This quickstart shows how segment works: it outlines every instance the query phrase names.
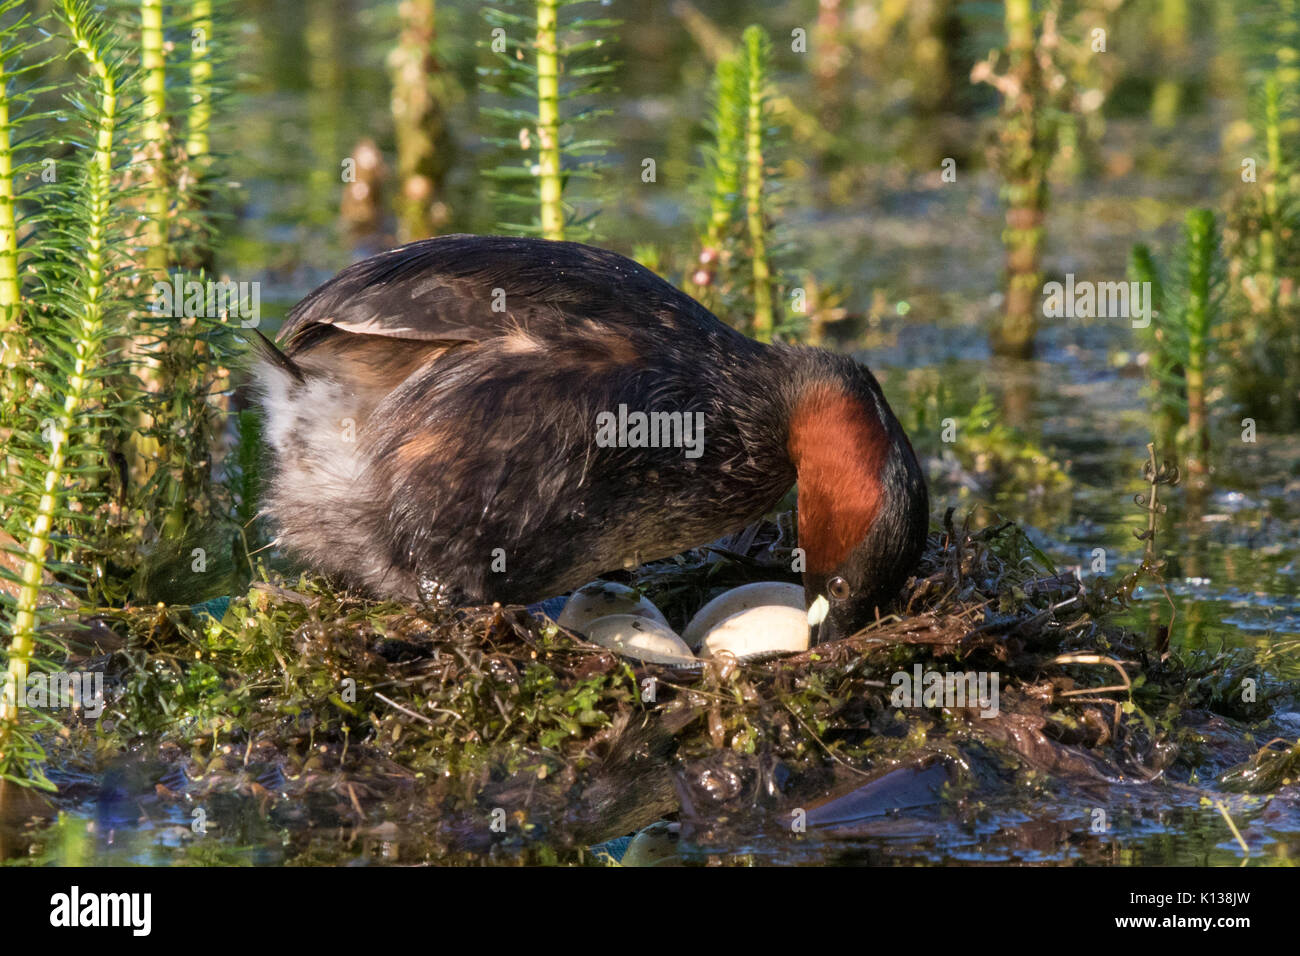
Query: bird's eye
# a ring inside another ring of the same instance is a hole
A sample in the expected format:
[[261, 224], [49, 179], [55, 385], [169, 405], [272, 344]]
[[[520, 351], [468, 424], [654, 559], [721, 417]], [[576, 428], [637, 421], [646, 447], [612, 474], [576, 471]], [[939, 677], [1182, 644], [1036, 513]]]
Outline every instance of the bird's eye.
[[837, 576], [831, 579], [828, 584], [828, 594], [834, 599], [843, 601], [850, 596], [852, 590], [850, 584], [842, 577]]

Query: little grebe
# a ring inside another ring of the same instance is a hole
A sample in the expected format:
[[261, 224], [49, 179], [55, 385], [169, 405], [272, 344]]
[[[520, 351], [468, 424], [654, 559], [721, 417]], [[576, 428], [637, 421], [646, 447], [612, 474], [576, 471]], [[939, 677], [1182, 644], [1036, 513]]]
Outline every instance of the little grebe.
[[281, 332], [284, 352], [259, 337], [258, 376], [275, 467], [266, 505], [281, 544], [338, 581], [381, 597], [472, 603], [527, 603], [570, 590], [612, 569], [672, 555], [710, 541], [761, 517], [798, 481], [798, 545], [803, 549], [805, 597], [821, 641], [853, 634], [891, 604], [919, 559], [929, 526], [927, 488], [912, 447], [871, 373], [848, 356], [817, 349], [757, 343], [722, 323], [700, 304], [628, 258], [582, 244], [502, 237], [448, 236], [409, 244], [349, 266], [294, 307]]

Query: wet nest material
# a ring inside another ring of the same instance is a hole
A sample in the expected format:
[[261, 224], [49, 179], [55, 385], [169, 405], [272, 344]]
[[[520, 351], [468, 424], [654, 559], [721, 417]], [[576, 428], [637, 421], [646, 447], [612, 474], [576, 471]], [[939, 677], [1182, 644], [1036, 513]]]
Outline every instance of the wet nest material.
[[[792, 829], [794, 819], [830, 819], [892, 774], [930, 774], [931, 790], [953, 807], [977, 807], [991, 793], [1020, 792], [1087, 805], [1114, 788], [1162, 795], [1178, 789], [1199, 799], [1207, 779], [1249, 791], [1295, 788], [1293, 753], [1251, 741], [1296, 688], [1272, 678], [1245, 653], [1161, 654], [1155, 641], [1113, 622], [1125, 598], [1119, 585], [1056, 571], [1016, 525], [954, 526], [950, 513], [906, 590], [900, 611], [851, 638], [776, 660], [740, 665], [726, 658], [694, 670], [673, 670], [617, 657], [523, 608], [420, 609], [359, 600], [312, 581], [257, 585], [216, 619], [185, 607], [108, 611], [61, 631], [73, 666], [103, 670], [110, 702], [99, 722], [67, 725], [51, 746], [68, 801], [103, 791], [104, 767], [130, 753], [133, 784], [112, 783], [167, 808], [253, 799], [268, 819], [289, 827], [418, 825], [441, 854], [490, 854], [527, 845], [574, 851], [674, 814], [697, 839]], [[791, 520], [784, 514], [707, 548], [644, 566], [624, 577], [658, 605], [676, 628], [720, 590], [757, 580], [791, 579]], [[900, 677], [919, 673], [996, 676], [996, 708], [977, 700], [898, 706]]]

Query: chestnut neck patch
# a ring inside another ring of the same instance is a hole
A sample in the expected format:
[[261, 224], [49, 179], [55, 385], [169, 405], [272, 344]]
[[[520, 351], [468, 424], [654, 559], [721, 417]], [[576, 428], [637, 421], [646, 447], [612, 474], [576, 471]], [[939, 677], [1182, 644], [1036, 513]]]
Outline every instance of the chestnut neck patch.
[[798, 476], [798, 540], [805, 553], [809, 573], [824, 576], [840, 565], [866, 536], [881, 509], [883, 493], [880, 475], [891, 447], [890, 439], [874, 408], [831, 384], [811, 386], [796, 403], [790, 424], [788, 450]]

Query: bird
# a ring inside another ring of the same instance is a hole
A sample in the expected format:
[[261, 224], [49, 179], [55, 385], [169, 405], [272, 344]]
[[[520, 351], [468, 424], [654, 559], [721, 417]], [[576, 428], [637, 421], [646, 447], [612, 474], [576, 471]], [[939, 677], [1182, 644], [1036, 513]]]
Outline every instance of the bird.
[[848, 355], [818, 348], [751, 340], [649, 269], [617, 253], [575, 242], [501, 236], [447, 235], [406, 244], [354, 263], [306, 296], [288, 313], [275, 342], [257, 332], [253, 371], [270, 459], [269, 487], [262, 506], [280, 547], [341, 585], [376, 598], [447, 605], [524, 604], [562, 595], [604, 574], [675, 555], [740, 529], [771, 511], [797, 482], [797, 545], [791, 570], [801, 574], [814, 642], [848, 637], [891, 609], [924, 549], [929, 526], [928, 492], [915, 451], [871, 371]]

